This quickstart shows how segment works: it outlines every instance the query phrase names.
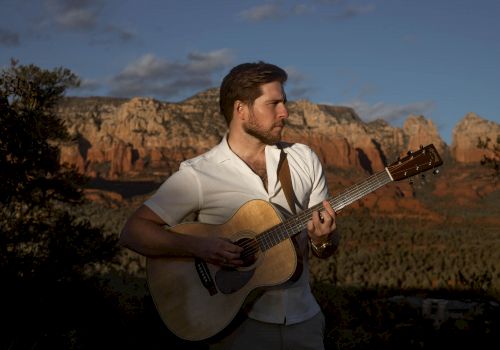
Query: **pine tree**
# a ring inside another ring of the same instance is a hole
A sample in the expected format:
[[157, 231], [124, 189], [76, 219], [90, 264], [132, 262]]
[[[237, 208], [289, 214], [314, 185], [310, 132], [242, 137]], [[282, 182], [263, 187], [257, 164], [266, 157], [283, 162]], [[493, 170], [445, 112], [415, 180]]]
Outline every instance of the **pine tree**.
[[18, 349], [27, 348], [71, 348], [78, 336], [78, 328], [74, 323], [84, 305], [92, 298], [88, 270], [93, 264], [109, 262], [117, 255], [116, 237], [104, 236], [99, 227], [94, 227], [84, 218], [73, 217], [71, 208], [82, 203], [82, 187], [86, 180], [73, 169], [60, 164], [58, 143], [72, 141], [63, 121], [55, 114], [55, 108], [68, 88], [78, 86], [79, 80], [70, 70], [62, 68], [46, 70], [33, 65], [21, 65], [12, 60], [10, 67], [0, 70], [0, 274], [2, 281], [0, 292], [0, 324], [3, 335], [0, 340], [0, 348]]

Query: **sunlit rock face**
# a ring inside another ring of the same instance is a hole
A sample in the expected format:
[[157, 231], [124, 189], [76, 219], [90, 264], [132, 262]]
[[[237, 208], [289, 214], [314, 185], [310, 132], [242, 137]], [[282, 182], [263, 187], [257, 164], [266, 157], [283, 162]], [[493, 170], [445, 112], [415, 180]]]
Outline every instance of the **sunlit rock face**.
[[[220, 141], [226, 131], [226, 122], [219, 112], [218, 89], [210, 89], [178, 103], [161, 102], [150, 98], [117, 99], [96, 97], [90, 98], [66, 98], [57, 109], [75, 139], [74, 143], [61, 145], [61, 161], [73, 165], [81, 172], [89, 176], [110, 179], [159, 176], [164, 177], [176, 170], [180, 161], [192, 157], [208, 150]], [[489, 138], [495, 142], [500, 132], [500, 125], [483, 119], [470, 112], [454, 129], [451, 152], [440, 136], [434, 123], [423, 116], [409, 115], [402, 128], [393, 127], [383, 120], [366, 123], [361, 120], [353, 109], [348, 107], [315, 104], [305, 100], [288, 102], [289, 116], [283, 135], [285, 141], [309, 144], [316, 152], [325, 166], [345, 169], [354, 168], [371, 173], [382, 169], [403, 153], [433, 143], [441, 154], [449, 153], [459, 162], [476, 162], [491, 151], [478, 149], [477, 145], [479, 137], [485, 140]]]
[[[482, 159], [484, 155], [490, 157], [494, 156], [493, 148], [500, 139], [500, 124], [486, 120], [473, 113], [469, 113], [453, 128], [451, 151], [452, 155], [457, 162], [468, 163], [478, 162]], [[488, 141], [486, 148], [482, 148], [478, 147], [479, 143]]]

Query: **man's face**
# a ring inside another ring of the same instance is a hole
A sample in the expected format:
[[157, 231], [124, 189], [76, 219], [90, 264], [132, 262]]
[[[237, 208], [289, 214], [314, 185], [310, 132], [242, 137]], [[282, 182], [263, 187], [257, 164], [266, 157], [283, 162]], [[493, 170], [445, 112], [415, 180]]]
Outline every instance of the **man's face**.
[[243, 126], [246, 133], [253, 136], [262, 142], [269, 145], [274, 144], [281, 140], [282, 131], [285, 125], [285, 119], [288, 118], [288, 112], [286, 106], [286, 97], [281, 82], [271, 82], [261, 86], [262, 95], [257, 98], [252, 105], [249, 106], [249, 115]]

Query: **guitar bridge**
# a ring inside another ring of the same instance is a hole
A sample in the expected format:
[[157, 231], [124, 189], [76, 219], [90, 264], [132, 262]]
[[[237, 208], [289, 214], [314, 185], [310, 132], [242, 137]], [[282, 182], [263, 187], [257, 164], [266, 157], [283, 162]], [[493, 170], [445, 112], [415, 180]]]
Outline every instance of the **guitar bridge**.
[[217, 294], [218, 292], [213, 279], [210, 273], [210, 271], [205, 261], [199, 258], [195, 258], [195, 267], [199, 277], [203, 285], [208, 291], [211, 296]]

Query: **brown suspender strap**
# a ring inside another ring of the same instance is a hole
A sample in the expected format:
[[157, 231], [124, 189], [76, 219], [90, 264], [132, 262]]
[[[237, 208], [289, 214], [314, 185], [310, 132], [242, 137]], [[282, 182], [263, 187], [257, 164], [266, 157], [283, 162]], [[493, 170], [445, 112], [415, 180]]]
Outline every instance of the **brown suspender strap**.
[[289, 206], [293, 214], [296, 214], [295, 199], [296, 198], [293, 189], [291, 178], [289, 165], [287, 159], [287, 154], [281, 149], [280, 161], [278, 168], [278, 177], [283, 189], [286, 198]]
[[[293, 189], [289, 165], [287, 159], [287, 154], [283, 150], [279, 144], [281, 150], [280, 161], [278, 167], [278, 177], [282, 187], [289, 206], [293, 214], [296, 214], [295, 200], [296, 198]], [[291, 237], [293, 243], [296, 248], [297, 258], [297, 268], [290, 280], [295, 281], [299, 279], [301, 275], [303, 267], [303, 259], [301, 251], [297, 248], [298, 244], [295, 237]]]
[[[293, 189], [291, 178], [289, 165], [287, 159], [287, 154], [283, 150], [279, 144], [278, 145], [281, 149], [280, 161], [278, 167], [278, 177], [283, 189], [286, 198], [289, 206], [293, 214], [296, 214], [296, 209], [295, 205], [296, 199]], [[318, 249], [311, 241], [312, 249], [313, 254], [318, 257], [323, 258], [329, 257], [336, 249], [336, 245], [330, 243], [321, 245], [321, 249]], [[302, 257], [299, 250], [297, 250], [297, 258], [302, 260]], [[297, 266], [301, 266], [300, 262]], [[294, 238], [292, 236], [292, 241]]]

